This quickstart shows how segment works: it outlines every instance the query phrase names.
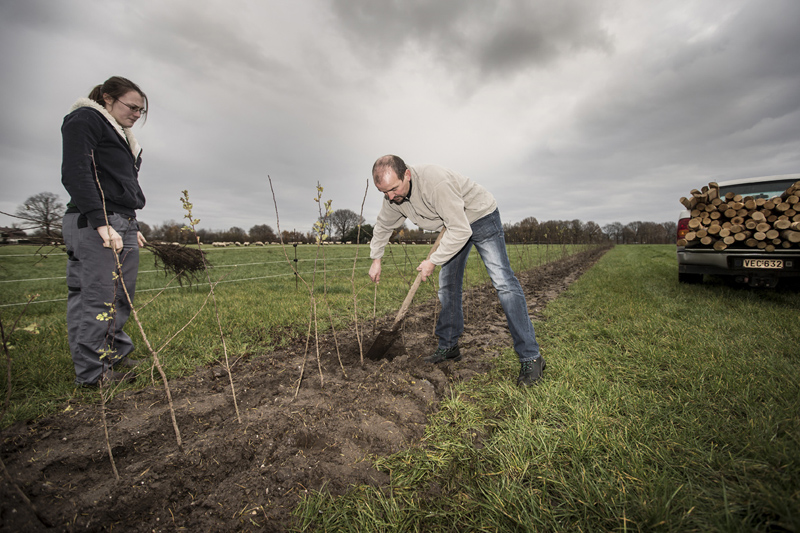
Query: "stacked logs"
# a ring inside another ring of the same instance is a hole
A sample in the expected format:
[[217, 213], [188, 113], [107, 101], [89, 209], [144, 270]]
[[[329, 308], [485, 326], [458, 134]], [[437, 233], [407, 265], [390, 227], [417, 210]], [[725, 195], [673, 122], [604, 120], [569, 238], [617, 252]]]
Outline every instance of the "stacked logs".
[[718, 184], [713, 182], [699, 190], [692, 190], [689, 197], [684, 197], [679, 200], [691, 213], [687, 234], [676, 243], [680, 246], [695, 247], [706, 247], [721, 251], [730, 248], [751, 248], [768, 252], [800, 246], [800, 181], [793, 183], [782, 195], [769, 199], [738, 195], [730, 192], [721, 197]]

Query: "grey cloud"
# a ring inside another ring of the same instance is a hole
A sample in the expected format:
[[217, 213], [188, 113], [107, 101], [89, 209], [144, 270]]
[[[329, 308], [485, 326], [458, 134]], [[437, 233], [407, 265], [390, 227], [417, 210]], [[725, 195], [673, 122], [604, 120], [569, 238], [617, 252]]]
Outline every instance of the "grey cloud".
[[51, 2], [39, 0], [27, 0], [23, 2], [8, 1], [0, 3], [0, 25], [7, 27], [25, 28], [35, 31], [53, 31], [60, 27], [64, 27], [65, 21], [75, 16], [73, 11], [66, 2]]
[[414, 47], [415, 51], [432, 56], [444, 67], [455, 73], [480, 75], [509, 74], [532, 67], [543, 67], [576, 52], [588, 50], [611, 51], [612, 39], [602, 27], [603, 2], [572, 0], [557, 2], [532, 2], [528, 0], [504, 0], [495, 2], [473, 1], [447, 2], [424, 0], [405, 2], [378, 3], [367, 0], [333, 0], [334, 11], [347, 29], [356, 49], [362, 53], [389, 62], [409, 47]]
[[[720, 27], [713, 36], [704, 41], [678, 46], [666, 60], [654, 60], [643, 54], [632, 68], [631, 77], [616, 80], [584, 102], [579, 112], [579, 127], [568, 149], [580, 151], [584, 159], [608, 161], [621, 152], [628, 152], [628, 164], [638, 161], [642, 167], [628, 171], [645, 171], [649, 167], [676, 163], [725, 164], [724, 158], [739, 162], [745, 153], [752, 155], [760, 144], [772, 144], [772, 138], [751, 138], [746, 133], [758, 128], [774, 129], [796, 141], [800, 132], [800, 124], [796, 119], [800, 103], [800, 55], [787, 52], [800, 49], [800, 35], [788, 20], [798, 20], [800, 10], [794, 1], [781, 2], [782, 9], [772, 10], [767, 21], [760, 5], [751, 5]], [[754, 17], [763, 19], [754, 24]], [[557, 156], [563, 161], [565, 153]]]
[[480, 69], [484, 72], [511, 72], [524, 66], [543, 66], [564, 57], [573, 55], [577, 52], [590, 50], [610, 52], [612, 48], [612, 40], [605, 30], [600, 27], [602, 3], [564, 2], [539, 3], [535, 4], [524, 1], [517, 1], [510, 4], [501, 4], [500, 13], [494, 24], [486, 27], [478, 43], [478, 54]]
[[154, 57], [183, 70], [196, 78], [222, 78], [232, 73], [249, 78], [288, 73], [288, 67], [261, 49], [257, 40], [251, 40], [252, 35], [247, 35], [244, 21], [231, 16], [229, 12], [198, 2], [186, 2], [181, 6], [179, 2], [167, 2], [154, 6], [149, 18], [141, 20], [139, 31], [150, 37], [141, 41], [141, 46]]

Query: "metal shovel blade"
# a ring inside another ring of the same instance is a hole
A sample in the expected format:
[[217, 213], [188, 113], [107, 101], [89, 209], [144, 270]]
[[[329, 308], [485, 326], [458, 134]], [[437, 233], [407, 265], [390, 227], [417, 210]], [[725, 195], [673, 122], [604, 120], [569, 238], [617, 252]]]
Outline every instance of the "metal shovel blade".
[[373, 360], [379, 360], [385, 357], [388, 352], [399, 336], [400, 332], [399, 329], [388, 329], [386, 330], [381, 330], [366, 355], [367, 358]]

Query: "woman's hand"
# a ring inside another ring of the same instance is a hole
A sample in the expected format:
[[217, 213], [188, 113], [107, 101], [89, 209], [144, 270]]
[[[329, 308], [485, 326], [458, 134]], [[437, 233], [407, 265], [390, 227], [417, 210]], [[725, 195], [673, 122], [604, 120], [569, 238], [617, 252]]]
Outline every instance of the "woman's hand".
[[121, 237], [111, 225], [97, 227], [97, 231], [103, 241], [103, 246], [111, 249], [118, 253], [123, 250], [123, 242]]
[[137, 232], [137, 239], [139, 247], [142, 248], [147, 244], [147, 242], [145, 238], [141, 232]]

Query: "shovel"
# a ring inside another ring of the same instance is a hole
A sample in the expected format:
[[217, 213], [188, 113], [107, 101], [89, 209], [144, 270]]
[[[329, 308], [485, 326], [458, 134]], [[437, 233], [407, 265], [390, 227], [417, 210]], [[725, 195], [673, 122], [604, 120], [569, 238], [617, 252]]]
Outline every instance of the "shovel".
[[[384, 358], [386, 354], [394, 343], [399, 335], [399, 327], [407, 312], [411, 302], [422, 280], [420, 271], [414, 281], [390, 329], [380, 331], [366, 355], [370, 360], [378, 360]], [[428, 260], [438, 247], [447, 228], [443, 228], [434, 243], [426, 258]]]

